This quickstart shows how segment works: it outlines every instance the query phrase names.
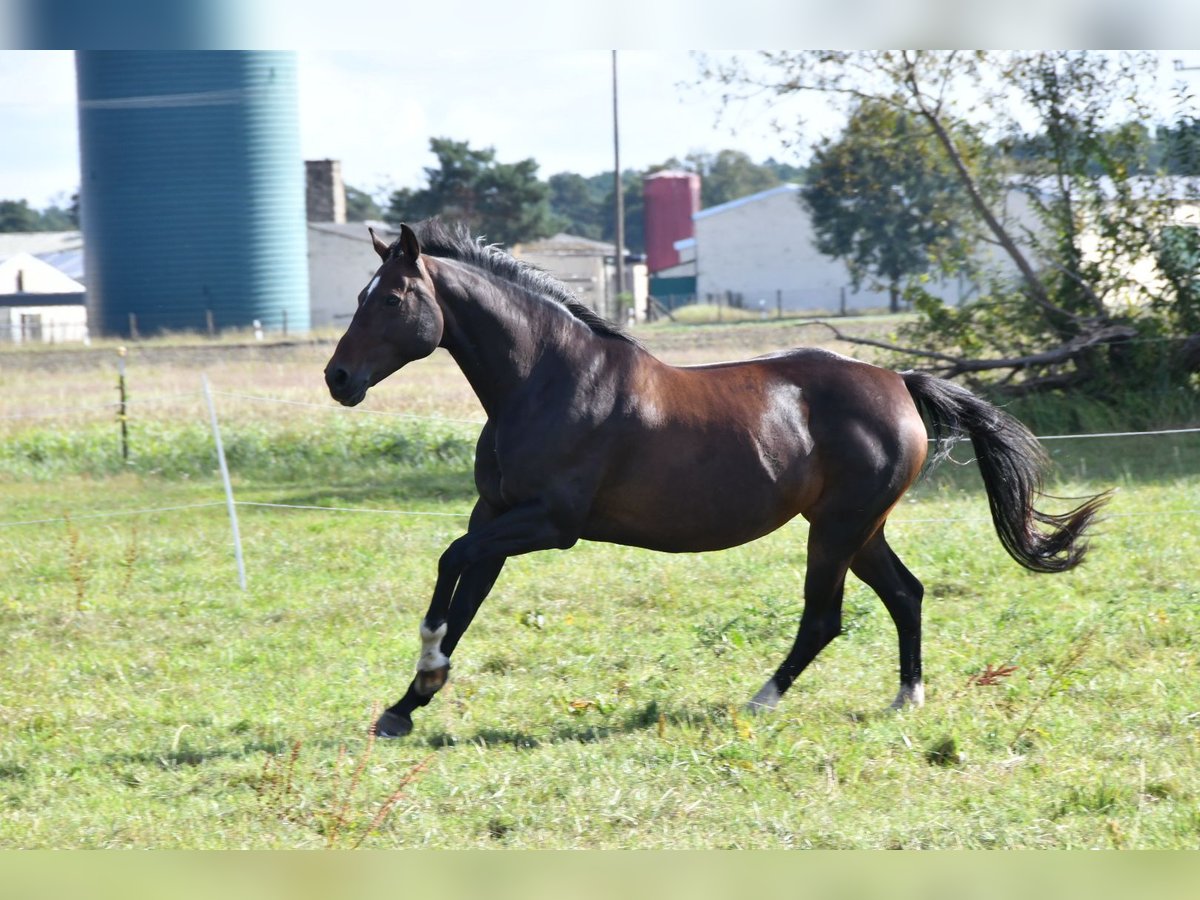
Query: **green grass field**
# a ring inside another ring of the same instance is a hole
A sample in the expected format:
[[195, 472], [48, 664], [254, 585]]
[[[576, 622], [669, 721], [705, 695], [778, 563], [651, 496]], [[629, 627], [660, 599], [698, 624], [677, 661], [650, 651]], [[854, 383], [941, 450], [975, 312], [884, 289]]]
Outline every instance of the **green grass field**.
[[[319, 377], [328, 346], [133, 352], [130, 363], [131, 458], [122, 462], [110, 410], [43, 416], [50, 409], [112, 401], [115, 367], [106, 354], [0, 358], [1, 415], [33, 417], [0, 419], [0, 521], [0, 541], [0, 847], [758, 847], [1195, 848], [1200, 846], [1200, 578], [1200, 434], [1053, 443], [1064, 495], [1119, 488], [1085, 566], [1061, 577], [1026, 574], [1001, 551], [973, 467], [944, 464], [897, 509], [888, 530], [897, 551], [925, 584], [927, 706], [918, 712], [882, 713], [895, 691], [895, 632], [882, 605], [857, 581], [847, 584], [845, 634], [826, 649], [771, 716], [750, 718], [737, 711], [787, 653], [799, 615], [805, 527], [798, 522], [755, 544], [716, 554], [677, 557], [591, 543], [511, 561], [456, 655], [452, 681], [401, 742], [371, 742], [366, 733], [375, 707], [393, 702], [409, 681], [438, 553], [461, 529], [473, 498], [468, 470], [478, 408], [444, 357], [414, 366], [375, 390], [367, 408], [469, 421], [439, 421], [343, 412], [324, 399]], [[238, 589], [229, 526], [198, 389], [201, 370], [214, 382], [238, 501], [392, 510], [374, 513], [238, 507], [250, 589]], [[785, 332], [747, 326], [693, 345], [667, 331], [662, 352], [689, 362], [756, 351]], [[268, 395], [316, 407], [267, 404], [230, 394]], [[175, 511], [99, 517], [92, 514], [168, 507]]]

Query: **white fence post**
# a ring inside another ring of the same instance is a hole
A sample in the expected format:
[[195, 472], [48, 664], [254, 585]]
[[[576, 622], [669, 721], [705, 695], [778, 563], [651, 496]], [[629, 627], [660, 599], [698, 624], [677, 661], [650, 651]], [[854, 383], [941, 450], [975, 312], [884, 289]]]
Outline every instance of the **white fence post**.
[[242, 590], [247, 590], [247, 583], [235, 504], [228, 468], [224, 452], [214, 404], [207, 375], [202, 373], [203, 392], [209, 409], [211, 425], [215, 442], [226, 498], [233, 538], [239, 583]]

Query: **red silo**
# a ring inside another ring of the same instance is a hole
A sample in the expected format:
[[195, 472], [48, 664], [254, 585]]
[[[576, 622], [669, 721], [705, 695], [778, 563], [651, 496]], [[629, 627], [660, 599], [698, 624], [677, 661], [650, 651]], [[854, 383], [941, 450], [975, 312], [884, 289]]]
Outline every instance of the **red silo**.
[[700, 176], [696, 173], [674, 170], [664, 170], [648, 176], [643, 180], [645, 241], [648, 271], [653, 273], [677, 264], [681, 259], [674, 247], [674, 242], [695, 236], [692, 217], [700, 208], [701, 184]]

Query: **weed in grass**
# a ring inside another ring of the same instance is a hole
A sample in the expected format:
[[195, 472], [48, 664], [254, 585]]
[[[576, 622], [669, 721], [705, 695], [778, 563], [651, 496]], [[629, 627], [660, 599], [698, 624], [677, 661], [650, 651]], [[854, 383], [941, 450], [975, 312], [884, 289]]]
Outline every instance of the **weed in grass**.
[[349, 759], [347, 745], [341, 744], [330, 775], [320, 778], [314, 771], [313, 779], [319, 789], [323, 780], [328, 788], [324, 805], [312, 807], [297, 796], [299, 789], [297, 770], [303, 744], [300, 740], [294, 741], [287, 755], [271, 755], [265, 762], [257, 787], [261, 805], [270, 818], [306, 825], [321, 834], [327, 848], [347, 847], [358, 848], [371, 835], [377, 832], [406, 795], [406, 789], [426, 771], [434, 754], [430, 754], [409, 769], [368, 818], [353, 808], [375, 749], [374, 723], [380, 709], [374, 705], [364, 747], [354, 761], [348, 779], [343, 776]]
[[64, 513], [63, 518], [66, 531], [67, 545], [67, 571], [74, 588], [75, 596], [75, 612], [84, 612], [88, 580], [86, 569], [87, 560], [83, 551], [79, 532], [72, 522], [68, 513]]
[[138, 524], [135, 518], [131, 525], [129, 536], [121, 562], [122, 576], [120, 593], [127, 596], [132, 585], [134, 572], [139, 553], [139, 537]]
[[269, 755], [265, 760], [260, 778], [256, 788], [261, 803], [273, 817], [281, 819], [291, 819], [294, 813], [293, 789], [296, 766], [303, 742], [295, 740], [286, 758], [276, 754]]
[[1098, 625], [1092, 625], [1074, 639], [1058, 664], [1052, 667], [1049, 680], [1040, 695], [1035, 699], [1021, 723], [1016, 730], [1010, 742], [1014, 749], [1020, 745], [1028, 730], [1034, 717], [1042, 708], [1049, 699], [1066, 688], [1069, 676], [1075, 671], [1093, 643], [1098, 631]]
[[1015, 672], [1018, 667], [1014, 665], [994, 667], [989, 663], [983, 672], [972, 675], [967, 681], [977, 686], [993, 686], [1001, 683], [999, 679], [1009, 677]]

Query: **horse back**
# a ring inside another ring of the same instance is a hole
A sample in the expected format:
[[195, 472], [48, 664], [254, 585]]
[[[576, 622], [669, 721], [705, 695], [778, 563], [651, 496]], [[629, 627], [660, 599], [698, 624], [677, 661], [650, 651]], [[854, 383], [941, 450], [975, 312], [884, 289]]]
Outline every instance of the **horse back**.
[[621, 395], [624, 408], [612, 420], [606, 477], [595, 497], [596, 521], [591, 530], [598, 538], [671, 550], [713, 549], [752, 540], [813, 509], [834, 483], [855, 483], [877, 494], [899, 496], [924, 461], [925, 435], [919, 416], [901, 378], [894, 373], [825, 351], [796, 350], [742, 361], [683, 367], [668, 366], [648, 356], [630, 376]]

